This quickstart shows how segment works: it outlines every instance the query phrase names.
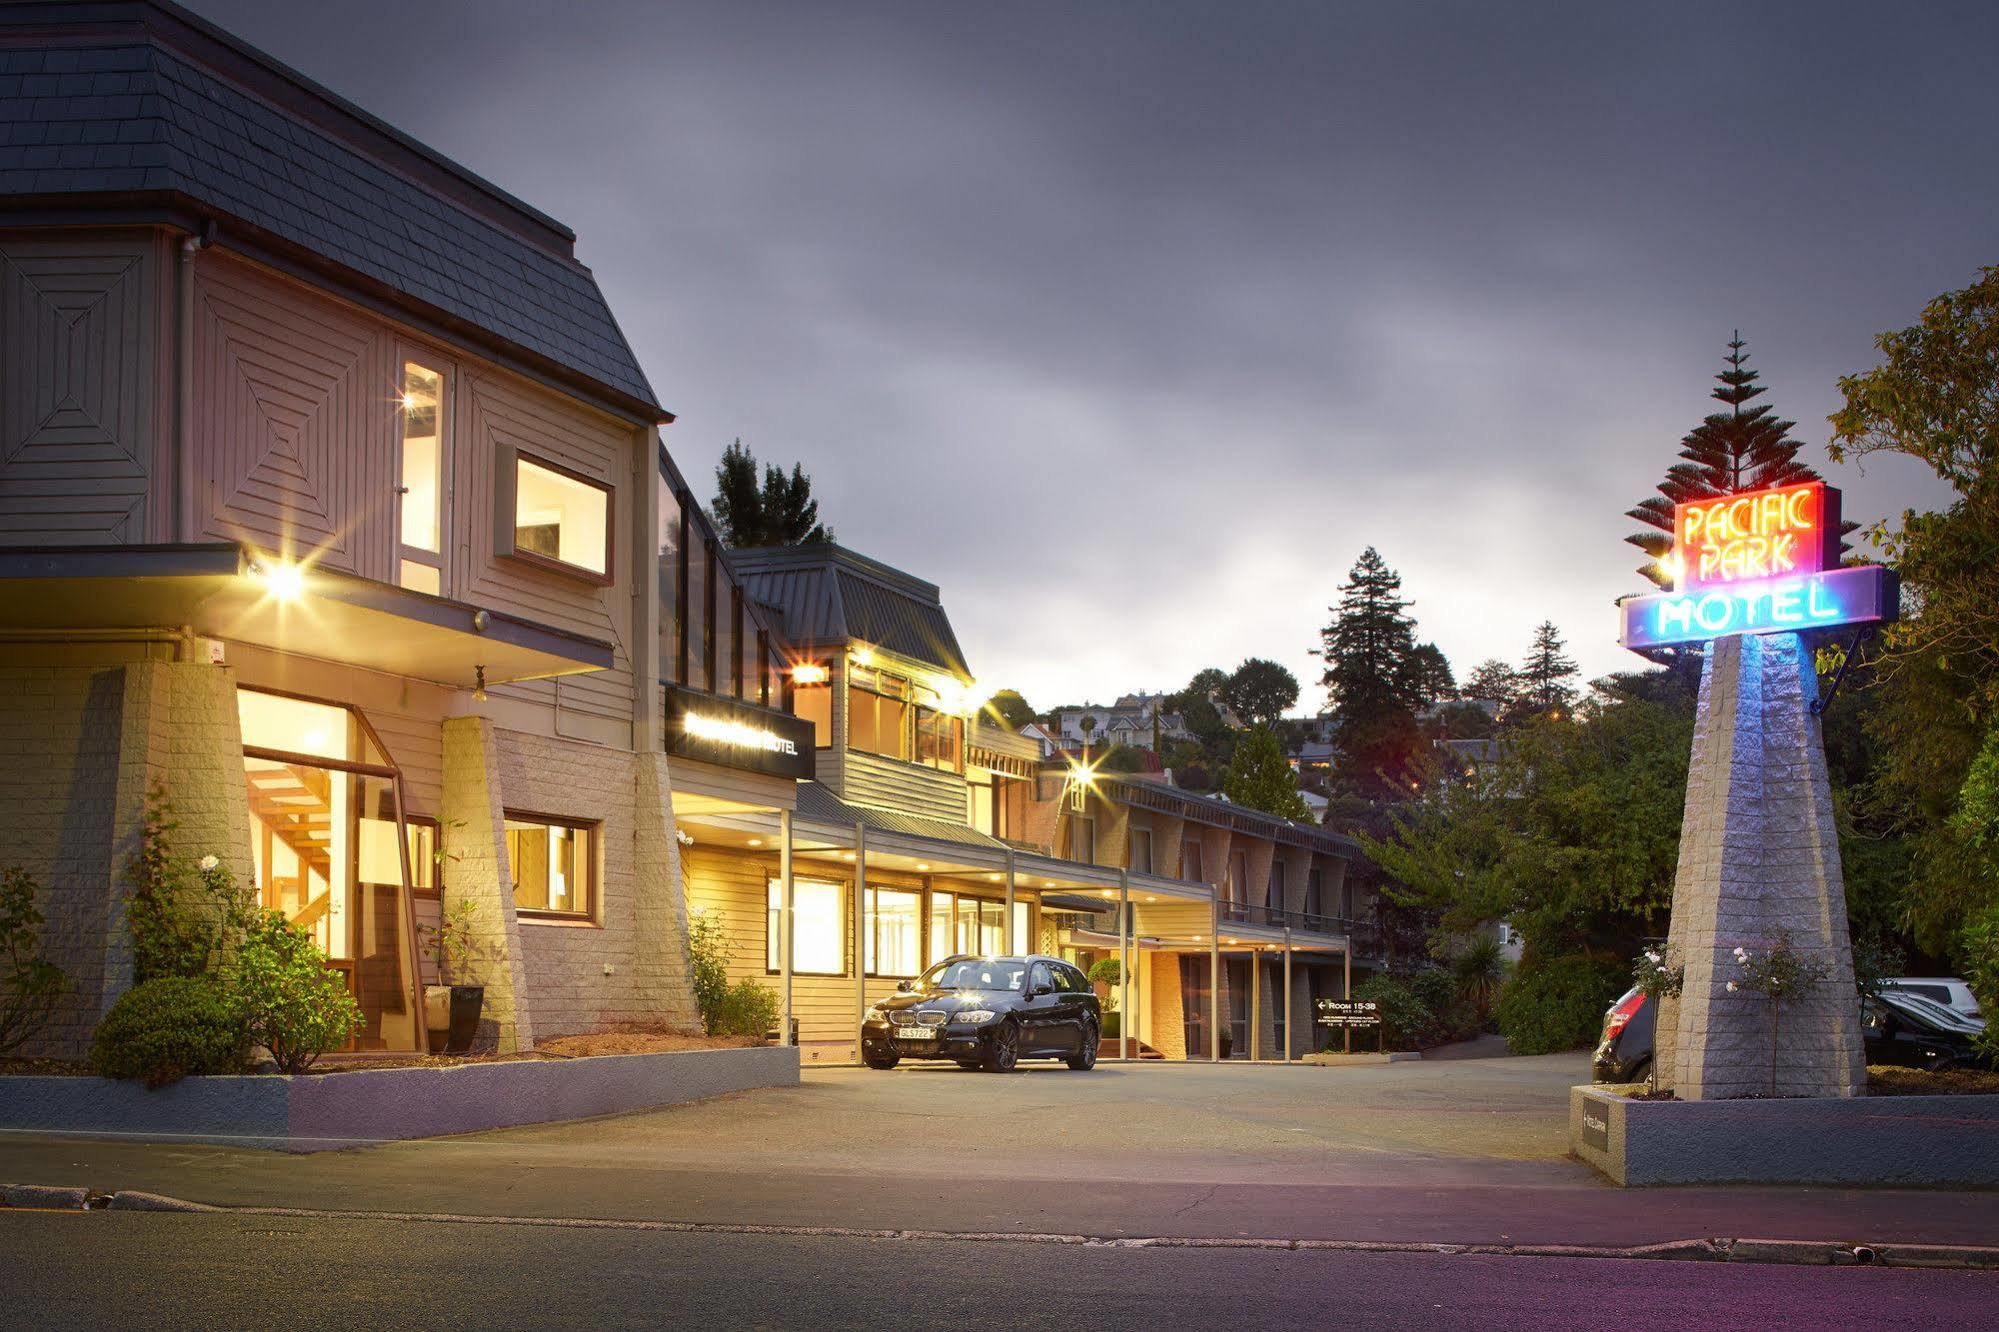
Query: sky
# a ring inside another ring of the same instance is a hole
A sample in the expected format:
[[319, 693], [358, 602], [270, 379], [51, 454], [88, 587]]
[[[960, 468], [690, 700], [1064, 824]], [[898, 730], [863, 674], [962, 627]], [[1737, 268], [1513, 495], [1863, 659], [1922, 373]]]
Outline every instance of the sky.
[[1944, 487], [1906, 458], [1835, 468], [1823, 452], [1839, 377], [1877, 363], [1873, 340], [1999, 259], [1998, 6], [1188, 3], [464, 3], [195, 1], [196, 10], [571, 226], [674, 424], [666, 443], [699, 492], [732, 438], [768, 461], [803, 463], [841, 543], [935, 582], [980, 682], [1022, 690], [1038, 709], [1181, 685], [1199, 668], [1274, 657], [1305, 683], [1300, 712], [1320, 707], [1318, 633], [1353, 561], [1370, 544], [1403, 576], [1420, 637], [1438, 642], [1461, 677], [1488, 656], [1519, 661], [1538, 622], [1554, 620], [1588, 677], [1638, 664], [1616, 644], [1615, 597], [1643, 589], [1624, 511], [1651, 491], [1702, 414], [1730, 334], [1740, 328], [1773, 404], [1861, 521], [1946, 503]]

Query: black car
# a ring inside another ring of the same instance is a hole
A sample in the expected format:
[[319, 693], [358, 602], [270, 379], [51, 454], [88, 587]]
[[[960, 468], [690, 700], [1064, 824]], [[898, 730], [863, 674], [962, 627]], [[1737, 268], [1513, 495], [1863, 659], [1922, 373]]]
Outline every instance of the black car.
[[947, 1059], [966, 1067], [1008, 1072], [1023, 1058], [1058, 1058], [1079, 1072], [1095, 1066], [1102, 1025], [1100, 1003], [1084, 973], [1062, 959], [1040, 956], [995, 957], [955, 956], [936, 964], [916, 980], [903, 982], [897, 994], [868, 1009], [861, 1029], [863, 1061], [872, 1069], [893, 1069], [902, 1058]]
[[1593, 1059], [1594, 1081], [1608, 1083], [1631, 1083], [1644, 1080], [1652, 1064], [1656, 1006], [1640, 991], [1634, 988], [1623, 995], [1606, 1011], [1601, 1039]]

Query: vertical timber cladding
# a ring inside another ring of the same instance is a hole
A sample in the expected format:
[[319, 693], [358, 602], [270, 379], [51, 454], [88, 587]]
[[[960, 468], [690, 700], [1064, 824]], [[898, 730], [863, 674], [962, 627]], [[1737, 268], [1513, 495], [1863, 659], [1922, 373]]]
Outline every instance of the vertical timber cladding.
[[811, 722], [774, 709], [668, 685], [664, 687], [665, 747], [670, 754], [713, 764], [797, 780], [810, 780], [814, 774], [814, 734]]

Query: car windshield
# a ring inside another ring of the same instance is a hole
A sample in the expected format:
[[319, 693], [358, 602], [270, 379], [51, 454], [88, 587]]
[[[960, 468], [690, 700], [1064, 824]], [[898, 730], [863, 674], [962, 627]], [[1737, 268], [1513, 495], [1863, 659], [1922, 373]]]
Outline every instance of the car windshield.
[[924, 988], [936, 990], [994, 990], [1017, 991], [1022, 989], [1028, 965], [1024, 960], [1007, 958], [973, 958], [949, 961], [932, 968], [923, 978]]

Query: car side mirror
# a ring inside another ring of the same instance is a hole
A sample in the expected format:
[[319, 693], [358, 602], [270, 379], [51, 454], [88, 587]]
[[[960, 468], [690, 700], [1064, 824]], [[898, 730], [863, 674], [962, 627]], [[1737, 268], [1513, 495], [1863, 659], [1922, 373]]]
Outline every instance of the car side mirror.
[[907, 993], [912, 991], [914, 987], [913, 982], [908, 979], [898, 981], [895, 988], [898, 992]]

